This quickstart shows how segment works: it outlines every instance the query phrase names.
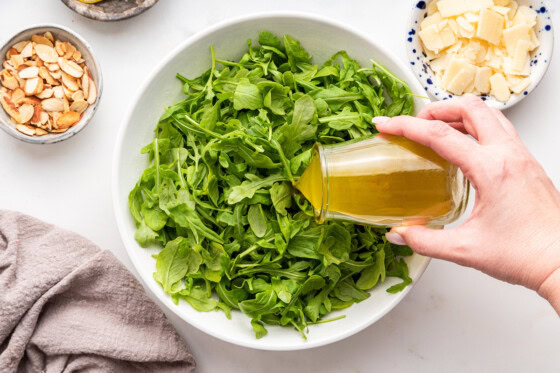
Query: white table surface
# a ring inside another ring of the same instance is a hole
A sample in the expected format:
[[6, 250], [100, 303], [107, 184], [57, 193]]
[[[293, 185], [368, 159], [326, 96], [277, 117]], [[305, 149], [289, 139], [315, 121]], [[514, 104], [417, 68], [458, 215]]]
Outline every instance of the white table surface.
[[[110, 181], [115, 134], [134, 93], [154, 65], [180, 42], [194, 33], [223, 20], [254, 12], [281, 10], [303, 11], [322, 14], [347, 23], [375, 38], [405, 60], [404, 39], [410, 1], [366, 0], [343, 1], [333, 0], [202, 0], [161, 0], [154, 8], [135, 18], [117, 23], [96, 22], [76, 15], [57, 0], [0, 0], [0, 39], [6, 39], [17, 30], [36, 23], [51, 22], [71, 27], [89, 41], [101, 63], [105, 84], [101, 105], [94, 119], [84, 131], [68, 141], [54, 145], [29, 145], [0, 132], [0, 208], [22, 211], [79, 233], [111, 251], [134, 272], [117, 230], [112, 207]], [[406, 298], [389, 314], [368, 329], [343, 341], [320, 348], [296, 352], [265, 352], [238, 347], [206, 335], [167, 312], [172, 322], [191, 347], [199, 364], [198, 372], [370, 372], [374, 371], [535, 372], [560, 372], [560, 320], [548, 303], [529, 290], [497, 281], [477, 271], [433, 259], [422, 278]], [[544, 80], [534, 93], [505, 113], [514, 123], [524, 142], [543, 165], [556, 185], [560, 187], [560, 125], [559, 112], [560, 56], [556, 55]], [[560, 1], [552, 0], [551, 7], [556, 31], [560, 31]], [[557, 33], [556, 54], [560, 52]]]

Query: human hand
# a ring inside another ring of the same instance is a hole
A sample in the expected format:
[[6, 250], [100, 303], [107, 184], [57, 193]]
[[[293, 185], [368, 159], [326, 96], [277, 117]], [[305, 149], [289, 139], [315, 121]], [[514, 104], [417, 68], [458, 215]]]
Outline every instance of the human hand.
[[[390, 118], [374, 118], [378, 130], [383, 133], [401, 136], [430, 147], [443, 158], [460, 167], [476, 191], [475, 206], [469, 218], [457, 228], [442, 230], [435, 230], [422, 226], [394, 227], [386, 236], [389, 241], [396, 244], [406, 244], [419, 254], [450, 261], [478, 269], [491, 276], [515, 284], [520, 284], [537, 291], [551, 303], [560, 315], [560, 194], [541, 166], [522, 143], [512, 124], [499, 110], [490, 108], [480, 98], [466, 97], [459, 99], [438, 102], [427, 105], [419, 114], [417, 118], [405, 116]], [[469, 133], [476, 141], [463, 134]]]

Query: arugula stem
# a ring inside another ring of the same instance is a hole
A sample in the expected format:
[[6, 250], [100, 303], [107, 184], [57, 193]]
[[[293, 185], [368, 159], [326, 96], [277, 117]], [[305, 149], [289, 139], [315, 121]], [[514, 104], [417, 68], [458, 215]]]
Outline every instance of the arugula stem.
[[347, 316], [346, 315], [342, 315], [337, 317], [325, 320], [320, 320], [313, 322], [309, 322], [306, 324], [311, 325], [327, 323], [343, 319]]
[[154, 158], [156, 169], [156, 192], [159, 193], [160, 187], [160, 160], [159, 149], [158, 138], [157, 136], [154, 140]]

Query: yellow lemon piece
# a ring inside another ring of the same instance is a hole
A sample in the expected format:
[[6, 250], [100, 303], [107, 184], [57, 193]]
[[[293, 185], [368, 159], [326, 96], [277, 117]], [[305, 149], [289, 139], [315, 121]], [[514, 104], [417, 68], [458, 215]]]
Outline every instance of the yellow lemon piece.
[[92, 4], [97, 3], [102, 1], [104, 0], [79, 0], [80, 2], [88, 4]]

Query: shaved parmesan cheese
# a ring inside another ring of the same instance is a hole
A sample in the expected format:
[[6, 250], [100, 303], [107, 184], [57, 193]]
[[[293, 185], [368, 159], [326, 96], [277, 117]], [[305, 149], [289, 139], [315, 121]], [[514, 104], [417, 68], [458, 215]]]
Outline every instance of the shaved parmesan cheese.
[[468, 21], [465, 17], [461, 16], [458, 16], [456, 20], [459, 26], [469, 33], [475, 31], [475, 28], [473, 24]]
[[498, 6], [494, 6], [490, 9], [504, 16], [507, 16], [510, 10], [510, 8], [508, 7]]
[[468, 61], [465, 59], [456, 57], [452, 57], [449, 61], [445, 71], [442, 79], [442, 83], [443, 87], [447, 89], [450, 83], [453, 79], [461, 70], [469, 65]]
[[420, 30], [419, 35], [426, 49], [436, 52], [443, 49], [443, 43], [439, 34], [439, 30], [437, 25], [432, 25], [421, 31]]
[[427, 8], [427, 12], [428, 16], [432, 15], [436, 12], [438, 11], [437, 0], [434, 0], [429, 2]]
[[453, 31], [449, 26], [444, 27], [446, 28], [440, 29], [439, 34], [441, 40], [443, 45], [443, 48], [445, 48], [456, 43], [457, 39], [454, 32]]
[[479, 18], [478, 28], [476, 34], [477, 37], [499, 46], [504, 23], [504, 18], [499, 14], [491, 10], [486, 10], [481, 11]]
[[437, 2], [438, 9], [442, 16], [447, 18], [448, 17], [456, 16], [464, 13], [466, 10], [465, 0], [441, 0]]
[[526, 64], [526, 60], [530, 58], [528, 53], [532, 44], [526, 40], [519, 40], [516, 45], [514, 54], [512, 58], [513, 62], [513, 67], [512, 65], [513, 70], [518, 71], [522, 70]]
[[520, 24], [525, 23], [532, 27], [536, 24], [536, 11], [526, 6], [519, 6], [516, 13], [514, 18], [513, 21], [514, 24]]
[[515, 52], [516, 43], [520, 40], [525, 40], [530, 41], [530, 34], [529, 30], [532, 28], [526, 24], [520, 24], [512, 27], [508, 28], [503, 31], [503, 38], [508, 54], [511, 55]]
[[436, 72], [443, 71], [446, 67], [448, 63], [449, 59], [449, 54], [442, 55], [444, 56], [438, 58], [431, 61], [430, 66], [434, 72]]
[[526, 90], [529, 86], [531, 82], [529, 78], [525, 77], [526, 78], [521, 79], [515, 84], [510, 84], [510, 88], [515, 94], [519, 94]]
[[460, 70], [452, 79], [447, 87], [447, 90], [456, 95], [460, 95], [464, 93], [466, 89], [473, 81], [475, 77], [476, 71], [476, 67], [472, 65], [468, 64]]
[[468, 10], [474, 12], [479, 12], [484, 9], [491, 8], [494, 4], [493, 0], [469, 0], [466, 2], [467, 8]]
[[422, 30], [432, 25], [437, 25], [441, 23], [444, 19], [443, 18], [439, 12], [437, 12], [432, 15], [427, 17], [422, 21], [420, 25], [420, 29]]
[[477, 90], [481, 93], [485, 94], [490, 92], [490, 78], [492, 75], [492, 71], [493, 70], [488, 67], [482, 67], [477, 69], [477, 72], [475, 78], [475, 86]]
[[501, 6], [508, 6], [513, 1], [511, 0], [494, 0], [494, 5]]
[[490, 76], [491, 93], [496, 99], [503, 102], [507, 102], [510, 97], [510, 91], [504, 76], [498, 73]]

